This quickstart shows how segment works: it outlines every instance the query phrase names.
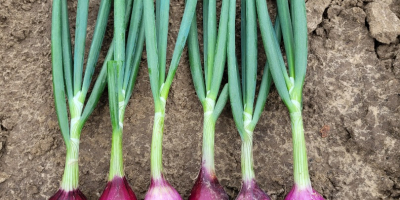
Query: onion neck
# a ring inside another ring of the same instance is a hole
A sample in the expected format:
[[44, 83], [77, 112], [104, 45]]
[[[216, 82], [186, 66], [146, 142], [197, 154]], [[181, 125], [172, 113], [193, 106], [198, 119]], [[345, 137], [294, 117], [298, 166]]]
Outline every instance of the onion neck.
[[79, 140], [71, 137], [70, 142], [70, 147], [67, 147], [67, 151], [66, 158], [65, 168], [62, 180], [61, 187], [64, 190], [68, 192], [68, 191], [72, 191], [78, 188], [79, 180], [79, 168], [78, 164], [79, 150]]
[[206, 170], [207, 174], [211, 174], [209, 175], [215, 174], [214, 153], [214, 148], [215, 126], [215, 120], [213, 116], [215, 101], [210, 98], [206, 98], [205, 104], [203, 105], [204, 109], [203, 133], [202, 155], [202, 166], [204, 170]]
[[65, 168], [62, 180], [61, 187], [64, 191], [71, 191], [77, 189], [79, 184], [79, 167], [78, 163], [79, 159], [79, 141], [81, 130], [80, 118], [78, 117], [73, 117], [71, 120], [71, 128], [69, 145], [67, 145], [67, 150], [66, 157]]
[[163, 130], [164, 126], [165, 110], [165, 103], [160, 110], [155, 112], [154, 119], [153, 130], [151, 148], [151, 176], [154, 180], [158, 180], [162, 179], [162, 169], [163, 171], [162, 162], [162, 148]]
[[255, 177], [254, 171], [253, 168], [253, 153], [252, 149], [253, 143], [253, 126], [251, 125], [252, 115], [248, 112], [245, 111], [243, 114], [244, 126], [244, 131], [242, 139], [241, 154], [241, 158], [242, 178], [244, 183], [248, 182], [254, 179]]
[[241, 152], [241, 160], [242, 176], [243, 182], [248, 182], [254, 179], [255, 176], [253, 168], [253, 157], [252, 146], [253, 144], [252, 139], [248, 138], [242, 141]]
[[61, 184], [61, 188], [65, 191], [72, 191], [77, 189], [79, 185], [79, 150], [80, 136], [83, 125], [81, 118], [82, 111], [83, 107], [83, 94], [79, 91], [72, 99], [69, 103], [71, 116], [70, 130], [70, 134], [69, 143], [67, 143], [66, 150], [67, 150], [66, 157], [65, 168]]
[[124, 176], [123, 163], [122, 143], [122, 128], [119, 129], [115, 130], [114, 129], [112, 136], [111, 156], [110, 162], [109, 181], [112, 181], [114, 177], [119, 176], [117, 177], [122, 177]]
[[302, 116], [301, 112], [291, 112], [290, 115], [292, 128], [293, 150], [293, 155], [294, 175], [294, 179], [295, 183], [301, 188], [306, 187], [310, 187], [311, 183], [309, 175], [308, 166], [306, 147], [304, 133], [303, 123]]

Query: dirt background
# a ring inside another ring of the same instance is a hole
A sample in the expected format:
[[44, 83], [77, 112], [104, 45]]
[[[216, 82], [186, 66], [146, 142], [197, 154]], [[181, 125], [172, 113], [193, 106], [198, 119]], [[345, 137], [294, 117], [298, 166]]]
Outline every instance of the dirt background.
[[[400, 46], [399, 42], [400, 28], [400, 0], [307, 0], [310, 52], [308, 69], [304, 92], [304, 119], [312, 186], [327, 199], [356, 199], [371, 200], [400, 198]], [[51, 0], [0, 0], [0, 157], [0, 199], [47, 199], [58, 189], [64, 167], [65, 149], [58, 125], [53, 103], [50, 52]], [[184, 51], [167, 103], [163, 158], [166, 177], [186, 200], [198, 172], [201, 155], [202, 109], [194, 90], [188, 64], [187, 52]], [[278, 97], [276, 90], [272, 89], [263, 114], [255, 130], [254, 159], [256, 176], [260, 187], [274, 199], [283, 199], [293, 184], [290, 122], [287, 110]], [[153, 113], [153, 105], [145, 59], [143, 60], [134, 94], [126, 111], [124, 143], [125, 173], [138, 198], [143, 198], [150, 182], [150, 147]], [[107, 99], [105, 93], [82, 131], [80, 158], [80, 188], [89, 199], [98, 199], [106, 184], [109, 161], [111, 130]], [[216, 124], [216, 169], [218, 178], [232, 199], [238, 194], [241, 186], [240, 153], [240, 139], [227, 106]], [[169, 59], [176, 39], [184, 5], [184, 0], [172, 0], [169, 37]], [[94, 0], [90, 2], [88, 47], [92, 35], [99, 2]], [[76, 1], [69, 1], [72, 30], [75, 19]], [[260, 68], [264, 63], [265, 57], [260, 43]], [[105, 45], [109, 44], [112, 31], [108, 31]], [[273, 13], [275, 5], [269, 0], [269, 4]], [[104, 51], [99, 62], [104, 58]]]

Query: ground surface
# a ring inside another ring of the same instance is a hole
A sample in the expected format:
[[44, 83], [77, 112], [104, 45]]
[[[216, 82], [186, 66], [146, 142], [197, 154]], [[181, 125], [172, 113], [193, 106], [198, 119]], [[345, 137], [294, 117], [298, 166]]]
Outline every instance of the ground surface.
[[[309, 24], [309, 65], [304, 92], [304, 119], [311, 178], [314, 188], [327, 199], [356, 199], [371, 200], [400, 198], [400, 53], [399, 34], [400, 0], [307, 0]], [[65, 149], [59, 129], [53, 103], [50, 52], [51, 0], [0, 0], [0, 124], [0, 199], [46, 199], [56, 192], [62, 176], [65, 156]], [[202, 110], [191, 81], [187, 55], [185, 49], [167, 103], [163, 158], [166, 177], [184, 198], [188, 197], [199, 168], [201, 152]], [[292, 185], [292, 164], [290, 124], [287, 110], [278, 97], [276, 90], [272, 89], [265, 110], [255, 131], [254, 157], [256, 177], [261, 188], [269, 193], [273, 199], [282, 199]], [[149, 159], [153, 110], [152, 99], [145, 60], [143, 60], [134, 94], [126, 111], [124, 149], [125, 171], [129, 181], [139, 198], [143, 198], [149, 184]], [[106, 185], [109, 160], [111, 129], [106, 95], [103, 95], [98, 106], [84, 127], [81, 139], [80, 164], [80, 187], [89, 199], [97, 199]], [[232, 199], [237, 195], [241, 185], [240, 162], [240, 139], [227, 106], [216, 124], [216, 167], [218, 178]], [[175, 41], [184, 5], [184, 0], [171, 0], [169, 41]], [[98, 7], [98, 1], [91, 1], [88, 32], [91, 37]], [[77, 1], [71, 1], [69, 5], [73, 24]], [[169, 59], [173, 48], [173, 42], [169, 42]], [[263, 63], [264, 56], [260, 56], [260, 67]], [[105, 43], [110, 42], [111, 30]]]

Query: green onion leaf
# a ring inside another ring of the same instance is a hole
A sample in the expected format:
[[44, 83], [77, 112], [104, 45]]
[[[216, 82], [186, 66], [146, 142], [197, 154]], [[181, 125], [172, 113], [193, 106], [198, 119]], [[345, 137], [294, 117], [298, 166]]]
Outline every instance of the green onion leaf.
[[299, 95], [297, 100], [300, 102], [301, 98], [302, 90], [306, 73], [308, 55], [308, 38], [306, 13], [305, 2], [303, 1], [291, 1], [291, 9], [293, 13], [293, 16], [297, 16], [293, 20], [293, 29], [295, 33], [294, 38], [295, 50], [294, 48], [295, 58], [295, 67], [296, 65], [295, 71], [296, 75], [295, 80], [295, 90]]
[[73, 88], [72, 75], [72, 60], [71, 39], [69, 22], [68, 13], [67, 0], [62, 0], [61, 5], [61, 14], [62, 12], [61, 18], [62, 38], [62, 42], [63, 64], [65, 84], [67, 92], [68, 101], [72, 101], [73, 95], [74, 97], [72, 86]]
[[295, 77], [295, 73], [294, 68], [295, 70], [294, 49], [294, 42], [293, 37], [294, 37], [289, 9], [288, 1], [286, 0], [278, 0], [277, 2], [278, 14], [280, 17], [280, 23], [282, 24], [281, 28], [283, 29], [282, 31], [284, 43], [286, 54], [289, 71], [290, 77]]
[[[242, 91], [246, 91], [246, 42], [247, 38], [246, 33], [246, 1], [242, 0], [241, 3], [241, 61], [242, 87]], [[243, 93], [243, 98], [242, 96], [243, 102], [246, 102], [246, 93]]]
[[155, 25], [154, 6], [154, 2], [151, 0], [144, 0], [144, 18], [145, 32], [146, 48], [148, 68], [152, 93], [156, 110], [158, 110], [160, 98], [159, 100], [159, 68], [157, 44], [156, 31]]
[[124, 19], [125, 21], [125, 10], [126, 12], [125, 5], [126, 5], [125, 0], [115, 0], [114, 3], [114, 35], [115, 39], [114, 54], [114, 60], [117, 62], [121, 62], [116, 65], [117, 67], [117, 90], [119, 94], [119, 101], [123, 101], [124, 97], [122, 93], [123, 81], [124, 76], [123, 63], [125, 60], [125, 51], [126, 53], [125, 44], [125, 28], [126, 30]]
[[213, 119], [216, 120], [217, 120], [222, 111], [226, 104], [228, 97], [228, 84], [225, 84], [218, 99], [213, 112]]
[[118, 97], [117, 82], [117, 70], [119, 62], [111, 60], [107, 62], [107, 65], [108, 89], [110, 113], [113, 131], [119, 129], [119, 117], [118, 102], [117, 95]]
[[68, 113], [65, 98], [65, 89], [63, 73], [63, 68], [62, 45], [61, 18], [62, 9], [61, 8], [61, 1], [54, 1], [53, 4], [52, 17], [51, 40], [52, 64], [53, 88], [55, 107], [58, 119], [59, 124], [64, 141], [68, 147], [70, 143], [69, 138], [70, 138], [69, 131]]
[[87, 96], [86, 95], [90, 85], [95, 68], [96, 63], [97, 63], [100, 51], [105, 33], [106, 28], [111, 6], [111, 1], [109, 0], [102, 0], [100, 6], [96, 24], [90, 49], [87, 62], [82, 88], [83, 98]]
[[76, 23], [74, 50], [74, 73], [73, 71], [74, 79], [74, 95], [75, 95], [81, 90], [82, 82], [82, 78], [83, 66], [85, 50], [86, 32], [87, 28], [88, 10], [89, 2], [88, 0], [78, 0], [77, 10]]
[[[167, 99], [170, 87], [172, 83], [173, 77], [175, 76], [176, 70], [178, 66], [181, 55], [187, 39], [191, 24], [196, 8], [197, 0], [188, 0], [186, 5], [185, 8], [184, 13], [180, 27], [177, 40], [175, 46], [170, 66], [166, 80], [163, 88], [162, 89], [162, 98]], [[147, 44], [146, 47], [147, 49]]]
[[231, 107], [235, 123], [242, 138], [244, 133], [245, 133], [244, 129], [243, 116], [243, 107], [239, 75], [237, 64], [235, 49], [235, 24], [236, 6], [236, 2], [232, 1], [229, 6], [229, 14], [228, 37], [228, 45], [227, 49], [228, 53], [228, 77], [229, 85], [228, 83]]
[[268, 12], [267, 4], [265, 0], [256, 0], [257, 4], [257, 10], [260, 28], [261, 33], [265, 50], [267, 57], [271, 73], [276, 87], [279, 94], [286, 106], [290, 108], [295, 108], [291, 101], [289, 95], [288, 86], [290, 83], [286, 70], [280, 49], [280, 46], [276, 38]]
[[216, 22], [216, 2], [217, 1], [213, 0], [208, 2], [207, 15], [208, 13], [207, 19], [208, 17], [207, 27], [208, 25], [207, 32], [207, 65], [206, 84], [206, 88], [207, 92], [211, 90], [212, 75], [213, 71], [215, 54], [216, 42], [217, 33]]
[[188, 38], [188, 47], [190, 64], [190, 68], [194, 85], [197, 95], [202, 103], [204, 102], [205, 96], [205, 88], [204, 84], [203, 73], [201, 63], [199, 45], [198, 41], [197, 24], [196, 15], [194, 15], [192, 20], [191, 27]]
[[[207, 81], [208, 74], [208, 14], [209, 0], [203, 0], [203, 54], [204, 64], [202, 65], [206, 66], [204, 68], [204, 79]], [[206, 81], [206, 85], [207, 83]], [[207, 86], [206, 87], [207, 89]]]
[[82, 126], [86, 122], [88, 118], [95, 108], [103, 92], [107, 82], [107, 67], [108, 61], [109, 61], [113, 58], [114, 48], [114, 40], [113, 40], [108, 51], [106, 56], [100, 72], [88, 99], [85, 106], [81, 116]]
[[[82, 114], [81, 119], [82, 123], [80, 124], [82, 125], [85, 123], [89, 116], [93, 111], [99, 100], [101, 95], [103, 92], [107, 82], [107, 63], [108, 61], [113, 59], [114, 53], [114, 51], [115, 37], [114, 37], [111, 43], [108, 51], [104, 61], [100, 72], [89, 97], [85, 107]], [[128, 0], [127, 2], [127, 6], [125, 16], [125, 27], [127, 27], [130, 15], [131, 15], [131, 10], [132, 0]]]
[[[265, 106], [266, 101], [269, 93], [270, 87], [272, 83], [272, 78], [269, 67], [268, 62], [266, 62], [263, 72], [262, 80], [261, 82], [259, 91], [256, 104], [254, 111], [252, 122], [251, 123], [254, 128], [258, 121]], [[282, 37], [280, 24], [278, 16], [275, 20], [274, 30], [278, 41], [281, 41]]]
[[[212, 76], [212, 81], [210, 87], [211, 91], [209, 95], [206, 96], [208, 96], [214, 100], [216, 100], [218, 95], [226, 62], [226, 57], [227, 51], [226, 53], [227, 45], [227, 36], [229, 4], [229, 0], [223, 0], [221, 10], [220, 20], [219, 24], [218, 37], [216, 47], [216, 51], [215, 55], [213, 71]], [[210, 59], [209, 62], [211, 61]]]
[[[168, 0], [161, 0], [158, 7], [159, 7], [160, 11], [158, 16], [156, 16], [156, 20], [160, 23], [157, 25], [159, 26], [156, 34], [158, 34], [157, 37], [157, 44], [158, 50], [159, 64], [160, 74], [159, 79], [160, 79], [159, 83], [161, 84], [164, 83], [165, 79], [166, 59], [168, 30], [169, 20], [169, 5], [170, 1]], [[161, 87], [161, 85], [158, 86]]]
[[[132, 72], [132, 68], [136, 66], [133, 63], [134, 58], [136, 54], [135, 50], [139, 47], [136, 46], [143, 46], [143, 44], [139, 44], [137, 41], [140, 34], [140, 29], [141, 31], [142, 27], [143, 1], [135, 1], [133, 7], [133, 9], [130, 22], [129, 29], [127, 44], [126, 51], [126, 59], [124, 63], [125, 67], [124, 68], [124, 81], [123, 88], [121, 88], [125, 91], [127, 90], [131, 75]], [[142, 51], [139, 51], [140, 55], [142, 54]]]
[[244, 111], [252, 116], [253, 112], [253, 108], [255, 95], [257, 75], [257, 33], [256, 12], [254, 2], [253, 0], [248, 0], [250, 1], [246, 1], [246, 42], [246, 65], [245, 63], [246, 79], [245, 78], [246, 89], [242, 92], [246, 95]]
[[131, 96], [138, 72], [142, 55], [144, 46], [144, 42], [145, 38], [144, 33], [144, 24], [143, 19], [140, 26], [139, 36], [138, 39], [136, 43], [136, 48], [133, 60], [132, 66], [128, 66], [126, 67], [133, 68], [131, 73], [130, 74], [130, 75], [128, 83], [128, 87], [126, 91], [125, 103], [125, 107], [126, 106]]

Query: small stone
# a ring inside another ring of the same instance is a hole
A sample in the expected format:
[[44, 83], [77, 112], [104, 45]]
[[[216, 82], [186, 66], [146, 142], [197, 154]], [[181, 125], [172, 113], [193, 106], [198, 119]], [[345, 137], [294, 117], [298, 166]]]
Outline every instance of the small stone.
[[0, 183], [2, 183], [6, 181], [6, 180], [11, 176], [3, 172], [0, 172]]
[[12, 116], [8, 118], [3, 120], [1, 123], [2, 125], [6, 130], [7, 131], [9, 131], [13, 129], [17, 122], [17, 116]]
[[29, 187], [28, 185], [28, 191], [30, 191], [30, 193], [34, 194], [38, 194], [39, 192], [38, 188], [34, 185], [30, 185]]
[[328, 137], [330, 129], [330, 126], [326, 125], [324, 125], [321, 129], [320, 131], [322, 139], [323, 138], [324, 138]]
[[398, 35], [400, 35], [400, 20], [390, 9], [389, 5], [385, 3], [372, 2], [367, 5], [366, 8], [367, 20], [369, 24], [370, 28], [370, 32], [372, 36], [378, 41], [382, 43], [389, 44], [395, 41]]
[[324, 28], [320, 28], [322, 27], [318, 28], [317, 28], [315, 32], [316, 32], [316, 35], [323, 37], [326, 35], [325, 32]]

